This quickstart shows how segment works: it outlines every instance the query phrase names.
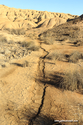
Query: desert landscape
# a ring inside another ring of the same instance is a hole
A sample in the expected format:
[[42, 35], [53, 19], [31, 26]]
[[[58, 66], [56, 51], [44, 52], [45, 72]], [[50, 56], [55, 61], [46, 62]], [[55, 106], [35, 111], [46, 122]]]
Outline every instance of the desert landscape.
[[[25, 9], [17, 9], [8, 7], [4, 5], [0, 5], [0, 125], [83, 125], [83, 15], [80, 16], [62, 13], [57, 13], [45, 11], [40, 11]], [[55, 122], [55, 120], [75, 120], [78, 122], [63, 123]]]

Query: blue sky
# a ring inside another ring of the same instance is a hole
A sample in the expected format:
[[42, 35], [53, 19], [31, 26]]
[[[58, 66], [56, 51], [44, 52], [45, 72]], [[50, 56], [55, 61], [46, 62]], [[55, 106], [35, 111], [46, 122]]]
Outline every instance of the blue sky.
[[9, 7], [11, 7], [23, 9], [27, 9], [38, 10], [43, 11], [56, 12], [65, 13], [69, 13], [75, 15], [79, 15], [83, 14], [83, 0], [0, 0], [0, 4], [3, 4]]

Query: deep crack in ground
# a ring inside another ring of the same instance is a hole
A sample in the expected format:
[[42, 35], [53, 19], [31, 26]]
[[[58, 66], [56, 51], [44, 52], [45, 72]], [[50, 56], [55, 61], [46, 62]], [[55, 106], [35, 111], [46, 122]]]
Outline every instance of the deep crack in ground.
[[[46, 54], [40, 57], [39, 60], [38, 64], [39, 64], [39, 69], [38, 67], [39, 71], [40, 72], [42, 72], [39, 74], [41, 74], [43, 79], [45, 79], [45, 61], [44, 61], [46, 57], [49, 53], [48, 51], [47, 51], [42, 47], [41, 46], [42, 43], [40, 43], [40, 47], [45, 53], [46, 51]], [[46, 82], [44, 85], [42, 97], [41, 103], [38, 109], [38, 111], [36, 115], [30, 119], [29, 125], [33, 125], [33, 122], [39, 115], [43, 106], [46, 92], [46, 87], [47, 89]], [[42, 68], [40, 68], [41, 64], [42, 66]], [[42, 70], [43, 71], [41, 71], [41, 70]]]

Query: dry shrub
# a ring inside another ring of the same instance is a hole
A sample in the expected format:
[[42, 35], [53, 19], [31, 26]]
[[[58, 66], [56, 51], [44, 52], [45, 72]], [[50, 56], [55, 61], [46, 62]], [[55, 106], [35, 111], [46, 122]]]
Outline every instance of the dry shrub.
[[7, 42], [7, 39], [4, 37], [0, 35], [0, 42]]
[[28, 48], [30, 49], [28, 50], [37, 51], [39, 50], [39, 47], [34, 45]]
[[76, 63], [78, 63], [76, 62], [80, 59], [83, 59], [83, 53], [76, 51], [75, 51], [69, 55], [64, 54], [59, 52], [60, 51], [55, 51], [57, 52], [53, 52], [53, 53], [48, 55], [47, 58], [47, 59], [51, 59], [49, 60], [53, 59], [56, 60], [69, 62]]
[[46, 39], [45, 41], [44, 39], [44, 44], [51, 45], [54, 43], [52, 40]]
[[70, 72], [66, 72], [63, 77], [63, 82], [59, 85], [61, 85], [61, 88], [68, 90], [73, 90], [71, 91], [76, 90], [80, 90], [80, 92], [83, 88], [83, 69], [80, 69], [80, 71], [76, 70], [75, 69], [72, 73]]
[[12, 29], [7, 28], [3, 30], [7, 30], [10, 34], [22, 35], [25, 35], [25, 32], [24, 28], [20, 29], [13, 29]]
[[77, 41], [76, 39], [73, 43], [73, 46], [78, 47], [79, 46], [83, 46], [83, 40], [82, 39], [80, 40], [79, 38]]
[[27, 35], [29, 36], [27, 37], [33, 38], [34, 35], [31, 33]]
[[62, 61], [65, 59], [66, 59], [64, 55], [65, 54], [59, 53], [55, 53], [54, 57], [56, 61], [57, 60]]
[[24, 41], [21, 43], [21, 46], [27, 48], [28, 50], [37, 51], [39, 50], [39, 46], [35, 45], [36, 44], [32, 41], [28, 42]]
[[77, 51], [76, 51], [72, 53], [71, 53], [68, 59], [69, 63], [70, 62], [76, 63], [79, 59], [83, 59], [83, 53], [81, 53]]
[[33, 40], [37, 38], [37, 34], [35, 33], [31, 33], [27, 35], [26, 36]]
[[52, 59], [56, 60], [63, 61], [65, 60], [66, 62], [66, 58], [65, 55], [57, 51], [55, 52], [54, 52], [48, 56], [47, 57], [48, 59]]
[[43, 40], [44, 40], [44, 44], [51, 45], [53, 44], [55, 40], [54, 39], [54, 38], [45, 37]]
[[39, 49], [39, 46], [35, 45], [36, 44], [32, 41], [29, 43], [31, 43], [29, 47], [29, 50], [36, 51], [40, 50]]
[[21, 44], [22, 47], [29, 47], [31, 43], [29, 42], [23, 41]]
[[49, 34], [45, 32], [38, 35], [38, 36], [40, 40], [40, 41], [44, 41], [44, 44], [52, 45], [53, 44], [55, 40], [54, 36], [52, 36], [52, 33]]

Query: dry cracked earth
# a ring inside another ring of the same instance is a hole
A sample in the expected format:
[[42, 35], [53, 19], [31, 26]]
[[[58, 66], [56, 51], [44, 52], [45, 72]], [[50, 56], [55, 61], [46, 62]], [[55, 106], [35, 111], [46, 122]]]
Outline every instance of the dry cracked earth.
[[[79, 16], [68, 14], [47, 12], [47, 11], [26, 10], [11, 8], [0, 4], [0, 125], [79, 125], [83, 125], [83, 34], [83, 15]], [[55, 120], [77, 120], [76, 122], [68, 123], [70, 122], [64, 123], [55, 122]]]

